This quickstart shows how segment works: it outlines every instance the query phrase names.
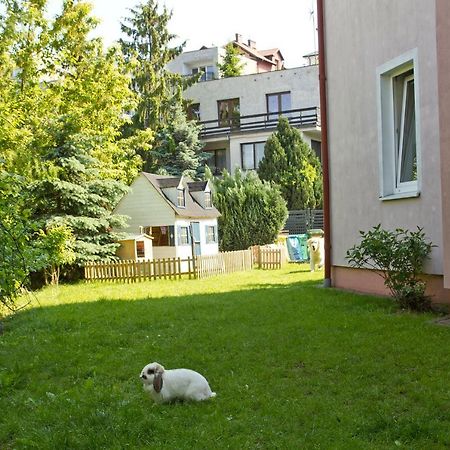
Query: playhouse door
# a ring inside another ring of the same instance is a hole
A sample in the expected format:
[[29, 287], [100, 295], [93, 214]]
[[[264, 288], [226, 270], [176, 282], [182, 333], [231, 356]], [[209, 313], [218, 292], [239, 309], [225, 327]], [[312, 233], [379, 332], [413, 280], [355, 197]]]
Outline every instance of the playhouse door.
[[199, 222], [191, 222], [191, 226], [193, 243], [193, 247], [195, 256], [200, 256], [201, 254], [200, 232], [200, 226]]

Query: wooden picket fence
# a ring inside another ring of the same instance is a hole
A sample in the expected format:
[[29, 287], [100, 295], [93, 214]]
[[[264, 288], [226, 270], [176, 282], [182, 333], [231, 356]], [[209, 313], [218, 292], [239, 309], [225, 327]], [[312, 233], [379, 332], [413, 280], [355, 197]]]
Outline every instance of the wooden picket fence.
[[255, 246], [250, 249], [241, 251], [222, 252], [215, 255], [199, 256], [195, 259], [167, 258], [144, 261], [124, 260], [112, 262], [94, 262], [86, 264], [84, 268], [85, 279], [89, 282], [98, 281], [135, 282], [140, 281], [162, 279], [180, 279], [184, 275], [190, 278], [202, 279], [213, 276], [241, 271], [250, 270], [255, 266], [264, 269], [276, 269], [281, 268], [284, 256], [281, 248], [274, 248]]
[[270, 270], [277, 269], [281, 268], [284, 262], [287, 261], [286, 252], [283, 247], [277, 247], [275, 248], [263, 246], [256, 246], [252, 248], [253, 254], [254, 263], [261, 269]]
[[201, 279], [216, 275], [236, 272], [239, 271], [251, 270], [253, 267], [252, 249], [240, 251], [221, 252], [215, 255], [198, 256], [196, 260], [196, 270], [197, 278]]
[[195, 262], [193, 258], [182, 259], [180, 258], [164, 258], [160, 259], [143, 261], [126, 260], [122, 260], [114, 262], [94, 262], [86, 264], [84, 268], [85, 279], [89, 282], [96, 281], [110, 281], [131, 282], [161, 279], [180, 279], [182, 275], [186, 275], [190, 278], [195, 278]]

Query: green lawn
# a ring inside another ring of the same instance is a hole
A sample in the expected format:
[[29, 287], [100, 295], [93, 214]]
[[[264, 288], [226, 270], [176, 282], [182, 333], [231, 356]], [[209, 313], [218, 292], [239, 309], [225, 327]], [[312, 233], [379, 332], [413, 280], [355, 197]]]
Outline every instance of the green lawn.
[[[279, 271], [256, 271], [203, 280], [159, 281], [130, 285], [108, 284], [82, 284], [45, 289], [36, 296], [40, 305], [22, 312], [6, 321], [4, 334], [0, 338], [0, 449], [260, 449], [349, 449], [394, 448], [417, 449], [450, 448], [450, 329], [433, 324], [434, 316], [399, 313], [389, 300], [340, 292], [321, 288], [320, 274], [310, 274], [306, 266], [290, 265]], [[197, 370], [206, 376], [218, 397], [207, 402], [154, 406], [143, 390], [138, 375], [143, 366], [155, 360], [170, 368], [185, 367]]]

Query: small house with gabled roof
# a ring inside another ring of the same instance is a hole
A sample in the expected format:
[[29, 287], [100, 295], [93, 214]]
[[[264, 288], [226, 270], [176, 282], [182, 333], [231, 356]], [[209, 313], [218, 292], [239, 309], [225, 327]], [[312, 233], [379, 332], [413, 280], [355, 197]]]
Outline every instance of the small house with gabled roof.
[[[152, 257], [156, 259], [177, 257], [184, 258], [202, 255], [218, 254], [218, 230], [217, 219], [220, 215], [219, 211], [213, 206], [211, 189], [209, 181], [195, 181], [183, 176], [169, 176], [159, 175], [142, 172], [133, 182], [130, 187], [130, 191], [122, 198], [113, 213], [129, 217], [127, 228], [120, 230], [130, 236], [144, 234], [152, 237]], [[145, 255], [144, 260], [150, 258]]]

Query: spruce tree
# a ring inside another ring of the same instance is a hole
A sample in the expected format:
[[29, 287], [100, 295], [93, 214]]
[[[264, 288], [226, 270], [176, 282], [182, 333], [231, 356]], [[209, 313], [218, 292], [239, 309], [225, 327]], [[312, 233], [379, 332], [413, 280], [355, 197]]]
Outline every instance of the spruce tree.
[[276, 183], [280, 188], [289, 210], [316, 208], [320, 208], [322, 204], [322, 172], [320, 162], [309, 145], [304, 142], [299, 131], [290, 125], [287, 118], [281, 117], [276, 130], [266, 142], [263, 159], [260, 163], [258, 173], [261, 179]]
[[173, 13], [164, 6], [159, 13], [159, 6], [156, 0], [148, 0], [129, 11], [130, 15], [121, 26], [122, 31], [127, 35], [129, 39], [121, 39], [120, 43], [124, 54], [129, 62], [133, 63], [132, 86], [138, 97], [138, 103], [133, 117], [134, 127], [141, 129], [149, 128], [156, 131], [169, 124], [171, 120], [171, 113], [173, 105], [182, 103], [182, 90], [186, 86], [181, 75], [169, 72], [166, 68], [167, 63], [181, 53], [185, 44], [171, 47], [170, 43], [176, 36], [168, 32], [167, 25]]
[[207, 159], [211, 156], [207, 153], [201, 151], [204, 145], [201, 141], [199, 136], [201, 128], [196, 122], [187, 120], [186, 115], [182, 107], [178, 105], [174, 107], [173, 115], [174, 117], [173, 122], [161, 130], [157, 137], [157, 145], [152, 152], [156, 162], [155, 166], [152, 171], [174, 175], [179, 175], [183, 174], [193, 179], [201, 179], [204, 174], [205, 166]]
[[48, 151], [46, 158], [52, 165], [56, 175], [36, 182], [31, 186], [34, 199], [34, 219], [38, 220], [42, 229], [47, 229], [57, 226], [66, 226], [71, 229], [75, 240], [73, 246], [76, 264], [81, 265], [88, 261], [99, 260], [107, 260], [113, 258], [118, 245], [117, 240], [122, 236], [112, 231], [113, 229], [123, 228], [125, 224], [125, 217], [114, 215], [112, 211], [118, 201], [128, 190], [126, 185], [119, 181], [100, 178], [101, 163], [91, 155], [96, 144], [96, 137], [79, 134], [74, 136], [69, 129], [67, 133], [61, 133], [57, 146]]

